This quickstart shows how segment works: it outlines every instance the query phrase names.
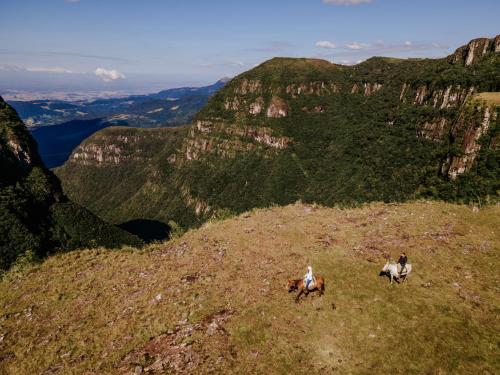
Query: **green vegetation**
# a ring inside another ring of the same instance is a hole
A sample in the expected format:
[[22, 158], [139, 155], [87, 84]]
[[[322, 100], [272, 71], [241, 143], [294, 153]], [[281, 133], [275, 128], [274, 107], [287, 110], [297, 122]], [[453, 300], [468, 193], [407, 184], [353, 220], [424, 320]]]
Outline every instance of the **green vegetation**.
[[67, 200], [61, 189], [59, 180], [42, 165], [35, 143], [14, 110], [0, 98], [0, 192], [0, 270], [7, 269], [20, 258], [40, 259], [50, 253], [60, 250], [69, 250], [80, 247], [105, 246], [112, 248], [125, 244], [139, 247], [143, 243], [136, 237], [106, 223], [83, 208]]
[[[145, 373], [244, 373], [435, 374], [494, 374], [500, 371], [498, 359], [498, 266], [500, 206], [489, 206], [476, 212], [467, 206], [422, 201], [405, 204], [371, 204], [355, 209], [326, 208], [301, 204], [258, 210], [224, 221], [211, 222], [172, 241], [147, 247], [142, 251], [84, 250], [53, 256], [41, 264], [9, 272], [0, 283], [0, 373], [27, 374], [49, 372], [114, 374], [135, 372], [138, 365]], [[312, 294], [297, 304], [285, 288], [287, 278], [301, 278], [308, 264], [326, 279], [326, 294], [322, 297]], [[407, 283], [390, 285], [388, 278], [377, 276], [388, 256], [395, 260], [402, 250], [406, 252], [414, 269]]]
[[[472, 165], [466, 165], [471, 156], [465, 153], [475, 142], [475, 130], [483, 125], [486, 105], [490, 106], [491, 114], [499, 112], [495, 102], [490, 100], [478, 107], [475, 100], [465, 100], [469, 91], [484, 92], [473, 97], [493, 98], [500, 88], [500, 54], [491, 52], [468, 67], [450, 63], [448, 59], [412, 59], [406, 60], [375, 57], [352, 67], [336, 65], [322, 60], [275, 58], [235, 78], [210, 99], [194, 120], [209, 124], [203, 131], [194, 126], [175, 131], [160, 129], [156, 132], [121, 129], [107, 129], [88, 139], [77, 149], [78, 153], [117, 146], [126, 158], [123, 162], [106, 161], [96, 162], [95, 154], [85, 163], [75, 158], [56, 171], [70, 197], [103, 218], [114, 223], [135, 219], [172, 220], [183, 228], [196, 226], [225, 212], [236, 214], [258, 207], [289, 204], [298, 201], [328, 205], [351, 206], [373, 201], [396, 202], [423, 197], [463, 203], [493, 203], [498, 201], [500, 188], [499, 116], [490, 115], [487, 131], [479, 138], [480, 150], [474, 152]], [[279, 150], [268, 146], [254, 136], [244, 134], [245, 129], [267, 131], [266, 135], [290, 140], [286, 147]], [[282, 118], [268, 118], [265, 111], [276, 96], [287, 106], [288, 115]], [[454, 178], [448, 172], [454, 156], [465, 171]], [[250, 104], [261, 102], [263, 110], [255, 116], [249, 113]], [[137, 143], [125, 143], [120, 140], [132, 132], [141, 139]], [[188, 150], [195, 150], [197, 156], [187, 161]], [[446, 124], [440, 133], [438, 128], [442, 119]], [[447, 94], [450, 105], [441, 105]], [[421, 103], [415, 100], [420, 91]]]
[[188, 129], [184, 127], [173, 129], [139, 129], [112, 127], [97, 133], [82, 144], [80, 149], [84, 149], [88, 146], [103, 149], [108, 145], [113, 144], [120, 150], [120, 156], [124, 159], [119, 163], [109, 162], [84, 164], [79, 161], [70, 160], [64, 167], [54, 170], [64, 183], [64, 189], [73, 200], [97, 214], [104, 219], [117, 224], [136, 219], [150, 219], [168, 223], [173, 217], [180, 226], [186, 228], [196, 220], [194, 210], [187, 207], [181, 197], [182, 176], [178, 175], [175, 167], [167, 161], [170, 156], [176, 154], [187, 134]]

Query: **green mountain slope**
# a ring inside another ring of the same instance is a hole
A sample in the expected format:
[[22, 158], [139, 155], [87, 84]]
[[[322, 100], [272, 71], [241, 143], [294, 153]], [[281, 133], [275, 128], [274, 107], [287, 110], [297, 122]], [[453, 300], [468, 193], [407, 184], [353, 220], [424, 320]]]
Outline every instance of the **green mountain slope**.
[[[163, 132], [170, 140], [149, 158], [137, 160], [134, 166], [115, 157], [117, 153], [134, 153], [150, 146], [120, 143], [120, 130], [115, 130], [112, 137], [104, 131], [105, 142], [99, 134], [85, 141], [57, 173], [71, 197], [106, 219], [118, 222], [143, 214], [145, 218], [172, 219], [186, 227], [198, 224], [212, 217], [275, 204], [287, 204], [299, 200], [324, 204], [352, 204], [371, 201], [401, 201], [417, 197], [432, 197], [461, 202], [497, 200], [500, 187], [500, 167], [498, 102], [500, 75], [500, 36], [493, 39], [476, 39], [444, 59], [414, 59], [404, 60], [375, 57], [353, 67], [336, 65], [322, 60], [275, 58], [235, 78], [214, 96], [197, 116], [192, 126], [176, 134]], [[140, 180], [140, 188], [122, 179], [112, 191], [108, 189], [110, 173]], [[101, 199], [94, 203], [96, 193]]]
[[39, 156], [35, 142], [13, 109], [0, 98], [0, 265], [0, 269], [8, 268], [21, 255], [28, 253], [40, 257], [59, 249], [64, 250], [95, 245], [116, 247], [121, 244], [140, 245], [141, 241], [136, 237], [106, 223], [80, 206], [69, 201], [63, 193], [59, 181], [55, 175], [45, 168]]
[[[468, 207], [437, 202], [418, 202], [401, 204], [372, 204], [356, 209], [322, 208], [300, 204], [253, 211], [232, 219], [210, 223], [173, 241], [148, 247], [143, 251], [110, 251], [98, 249], [61, 254], [20, 273], [11, 272], [0, 283], [0, 373], [17, 374], [59, 373], [64, 374], [163, 374], [168, 373], [219, 374], [494, 374], [500, 371], [498, 358], [499, 304], [498, 286], [500, 206], [490, 206], [475, 212]], [[297, 305], [286, 289], [287, 278], [301, 278], [308, 264], [326, 279], [325, 296], [310, 295]], [[378, 276], [387, 256], [395, 259], [402, 250], [408, 254], [413, 270], [407, 283], [390, 285], [388, 278]]]

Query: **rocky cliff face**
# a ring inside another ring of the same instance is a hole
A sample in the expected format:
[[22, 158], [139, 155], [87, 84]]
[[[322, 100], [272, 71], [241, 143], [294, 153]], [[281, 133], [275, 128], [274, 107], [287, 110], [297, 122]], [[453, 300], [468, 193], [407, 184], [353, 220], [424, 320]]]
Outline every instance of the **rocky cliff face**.
[[43, 164], [38, 153], [36, 144], [15, 111], [0, 98], [0, 265], [0, 269], [8, 268], [19, 256], [28, 252], [35, 256], [43, 256], [57, 249], [68, 249], [92, 244], [98, 245], [141, 244], [139, 239], [105, 223], [86, 210], [70, 202], [63, 193], [59, 181]]
[[468, 44], [457, 49], [454, 54], [448, 57], [448, 61], [454, 64], [461, 64], [467, 66], [473, 65], [482, 59], [486, 54], [491, 52], [496, 53], [500, 52], [500, 35], [492, 39], [486, 38], [480, 38], [472, 40]]
[[[132, 128], [115, 127], [97, 133], [82, 143], [75, 149], [70, 157], [69, 163], [73, 163], [88, 166], [101, 167], [126, 163], [147, 163], [151, 162], [171, 139], [171, 133], [175, 133], [177, 130], [168, 129], [164, 130], [160, 129], [146, 129], [142, 132]], [[174, 154], [171, 158], [175, 158]]]
[[34, 167], [43, 168], [43, 165], [38, 155], [36, 144], [27, 132], [24, 126], [17, 116], [16, 112], [0, 97], [0, 160], [2, 167], [2, 173], [0, 176], [0, 183], [5, 185], [14, 183], [27, 176]]
[[[499, 107], [489, 105], [485, 103], [477, 105], [473, 105], [472, 108], [464, 109], [460, 114], [459, 118], [453, 125], [451, 129], [451, 135], [454, 141], [460, 148], [460, 152], [455, 155], [449, 155], [443, 164], [442, 171], [450, 178], [454, 180], [460, 175], [471, 170], [482, 146], [480, 142], [481, 138], [486, 135], [492, 124], [496, 124]], [[491, 138], [491, 140], [485, 144], [485, 147], [496, 150], [499, 146], [492, 142], [495, 138]]]

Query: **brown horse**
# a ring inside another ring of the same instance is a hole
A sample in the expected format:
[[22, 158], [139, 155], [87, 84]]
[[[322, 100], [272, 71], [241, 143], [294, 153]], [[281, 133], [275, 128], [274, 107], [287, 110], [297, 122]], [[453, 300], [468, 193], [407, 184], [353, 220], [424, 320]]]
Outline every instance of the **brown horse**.
[[316, 290], [320, 292], [320, 296], [324, 294], [325, 286], [325, 282], [323, 277], [319, 275], [313, 277], [315, 278], [309, 286], [307, 291], [305, 287], [304, 279], [288, 279], [288, 291], [289, 293], [298, 289], [299, 293], [296, 297], [296, 301], [298, 301], [301, 295], [304, 294], [307, 296], [309, 292], [316, 291]]

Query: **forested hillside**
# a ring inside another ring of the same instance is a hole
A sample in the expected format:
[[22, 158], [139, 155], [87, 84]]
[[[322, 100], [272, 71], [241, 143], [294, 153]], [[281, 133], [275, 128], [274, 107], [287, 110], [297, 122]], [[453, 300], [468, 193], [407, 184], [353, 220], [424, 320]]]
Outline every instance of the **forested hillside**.
[[167, 221], [172, 220], [184, 227], [196, 225], [210, 218], [276, 204], [287, 204], [299, 200], [327, 205], [350, 205], [372, 201], [402, 201], [422, 197], [480, 204], [496, 201], [500, 187], [500, 144], [498, 110], [500, 83], [500, 35], [493, 39], [475, 39], [445, 59], [398, 59], [375, 57], [355, 66], [343, 66], [312, 59], [275, 58], [235, 78], [214, 96], [197, 116], [193, 125], [180, 132], [161, 131], [153, 138], [148, 133], [134, 130], [135, 138], [126, 138], [127, 129], [104, 130], [81, 144], [66, 164], [56, 171], [71, 197], [105, 218], [116, 223], [141, 217]]

